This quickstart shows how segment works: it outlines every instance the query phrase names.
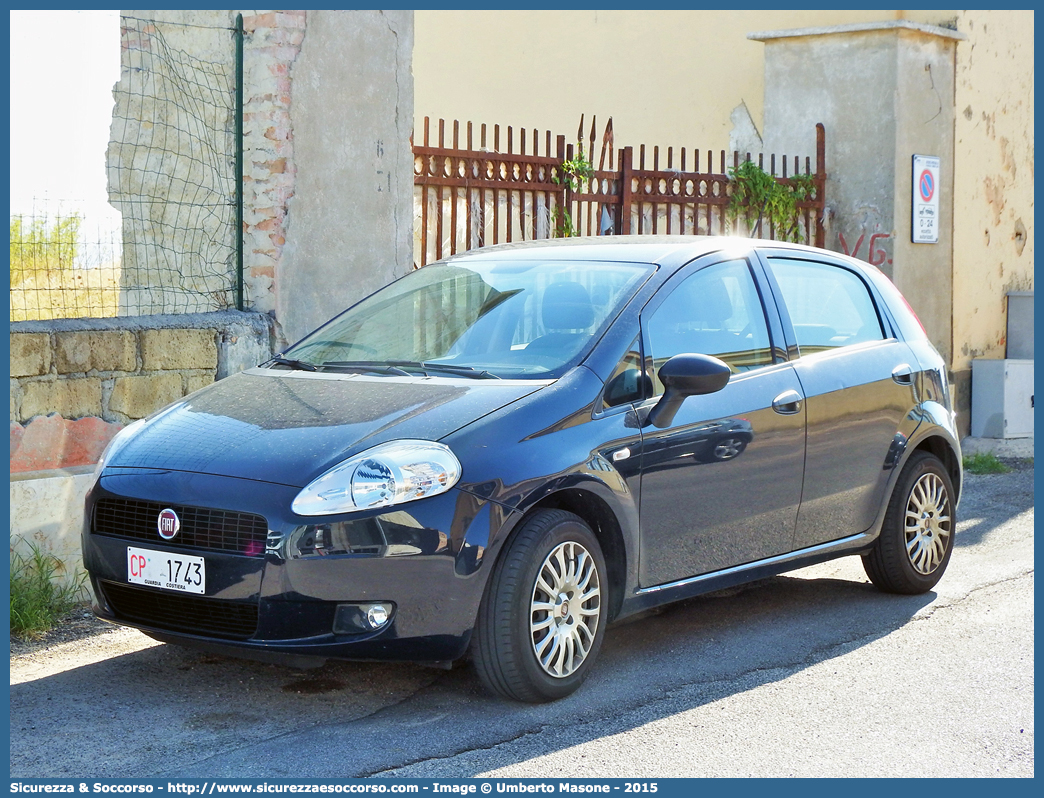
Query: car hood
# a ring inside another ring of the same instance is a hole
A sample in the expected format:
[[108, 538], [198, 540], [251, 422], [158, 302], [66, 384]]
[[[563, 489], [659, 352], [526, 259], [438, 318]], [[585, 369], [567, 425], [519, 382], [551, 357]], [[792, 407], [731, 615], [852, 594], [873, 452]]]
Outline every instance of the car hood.
[[432, 377], [392, 377], [276, 371], [256, 368], [222, 380], [161, 411], [106, 461], [106, 467], [163, 469], [223, 475], [301, 487], [346, 458], [384, 441], [407, 438], [436, 440], [544, 386], [536, 381], [480, 380]]

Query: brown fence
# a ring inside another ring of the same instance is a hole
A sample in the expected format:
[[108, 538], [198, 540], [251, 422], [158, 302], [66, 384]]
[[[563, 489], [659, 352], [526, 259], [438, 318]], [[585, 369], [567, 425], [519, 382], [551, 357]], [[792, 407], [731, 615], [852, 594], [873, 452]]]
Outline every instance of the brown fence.
[[[453, 121], [448, 143], [445, 120], [438, 120], [437, 145], [431, 142], [428, 117], [424, 119], [422, 143], [413, 145], [415, 169], [415, 265], [420, 266], [449, 255], [492, 244], [559, 237], [570, 231], [580, 235], [677, 234], [724, 235], [731, 232], [771, 239], [778, 234], [766, 221], [758, 225], [742, 214], [733, 224], [727, 214], [731, 191], [725, 151], [679, 150], [676, 164], [674, 147], [668, 147], [663, 165], [659, 148], [654, 146], [648, 166], [644, 144], [639, 148], [637, 166], [630, 145], [613, 152], [611, 120], [606, 130], [597, 168], [574, 189], [562, 171], [562, 163], [578, 155], [563, 135], [520, 128], [517, 140], [510, 125], [503, 137], [500, 125], [478, 127]], [[759, 166], [784, 182], [797, 173], [813, 176], [814, 196], [798, 203], [801, 239], [822, 247], [825, 235], [821, 224], [825, 198], [825, 131], [818, 124], [815, 168], [809, 158], [768, 155], [757, 155]], [[733, 168], [753, 156], [734, 152], [731, 159]], [[593, 124], [587, 152], [592, 163], [595, 141]], [[607, 143], [609, 148], [608, 169], [604, 169]]]

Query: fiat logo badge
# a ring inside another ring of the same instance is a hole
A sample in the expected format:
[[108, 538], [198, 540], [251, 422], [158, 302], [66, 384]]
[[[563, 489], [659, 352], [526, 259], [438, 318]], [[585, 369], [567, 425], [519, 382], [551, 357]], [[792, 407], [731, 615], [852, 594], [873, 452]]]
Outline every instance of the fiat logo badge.
[[170, 540], [174, 538], [180, 529], [180, 520], [174, 510], [168, 508], [161, 511], [158, 517], [157, 523], [158, 533], [163, 540]]

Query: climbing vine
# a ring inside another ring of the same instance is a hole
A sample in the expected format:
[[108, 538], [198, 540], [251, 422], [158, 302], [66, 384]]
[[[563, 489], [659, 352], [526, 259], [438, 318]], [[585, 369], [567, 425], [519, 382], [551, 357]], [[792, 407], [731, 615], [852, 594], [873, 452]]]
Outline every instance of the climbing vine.
[[[584, 155], [582, 142], [577, 143], [577, 155], [573, 158], [564, 161], [559, 168], [558, 173], [551, 178], [558, 185], [567, 184], [573, 192], [580, 191], [583, 181], [588, 180], [594, 176], [593, 164]], [[560, 221], [563, 237], [571, 237], [579, 235], [579, 231], [574, 228], [570, 214], [567, 209], [556, 206], [552, 213], [552, 220], [554, 229], [558, 229]]]
[[784, 183], [769, 174], [752, 161], [745, 161], [738, 166], [729, 168], [728, 172], [732, 191], [727, 211], [730, 223], [734, 223], [743, 212], [748, 220], [755, 209], [758, 217], [750, 229], [751, 235], [759, 233], [763, 221], [767, 220], [775, 230], [778, 240], [801, 242], [804, 237], [800, 224], [800, 215], [797, 203], [812, 197], [815, 192], [815, 178], [811, 175], [796, 174]]

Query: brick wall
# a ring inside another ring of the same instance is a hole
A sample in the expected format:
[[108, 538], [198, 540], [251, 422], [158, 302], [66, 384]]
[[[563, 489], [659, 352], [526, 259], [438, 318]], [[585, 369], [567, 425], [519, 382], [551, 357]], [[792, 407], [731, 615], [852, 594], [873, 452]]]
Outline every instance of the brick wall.
[[244, 16], [243, 22], [246, 35], [244, 45], [244, 289], [251, 307], [263, 312], [275, 311], [274, 283], [286, 240], [287, 205], [295, 190], [296, 169], [291, 111], [291, 69], [300, 52], [305, 37], [307, 11], [280, 11]]
[[109, 439], [122, 427], [223, 377], [266, 360], [271, 354], [272, 320], [265, 314], [227, 311], [209, 314], [163, 315], [115, 319], [22, 322], [11, 324], [10, 387], [11, 473], [78, 466], [96, 462]]

